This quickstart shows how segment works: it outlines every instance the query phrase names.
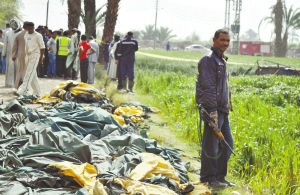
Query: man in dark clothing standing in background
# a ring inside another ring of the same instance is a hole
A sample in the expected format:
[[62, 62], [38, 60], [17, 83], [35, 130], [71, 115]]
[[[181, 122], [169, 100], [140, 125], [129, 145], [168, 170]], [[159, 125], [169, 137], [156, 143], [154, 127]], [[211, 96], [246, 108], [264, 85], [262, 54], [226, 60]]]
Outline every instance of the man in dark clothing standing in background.
[[134, 71], [135, 53], [138, 49], [138, 43], [137, 41], [133, 39], [133, 34], [132, 32], [128, 32], [126, 36], [126, 39], [122, 40], [118, 45], [116, 53], [117, 60], [116, 61], [117, 64], [120, 63], [121, 73], [123, 92], [127, 91], [127, 77], [129, 81], [128, 87], [130, 92], [133, 92], [134, 80]]
[[[202, 58], [198, 65], [199, 74], [197, 78], [196, 89], [196, 101], [198, 105], [200, 104], [208, 111], [218, 127], [231, 147], [233, 149], [233, 138], [231, 133], [228, 115], [231, 107], [228, 79], [226, 68], [227, 57], [223, 55], [229, 45], [230, 39], [227, 31], [221, 29], [216, 31], [213, 40], [214, 45], [211, 49], [212, 53]], [[231, 154], [231, 152], [228, 148], [221, 145], [218, 137], [207, 123], [208, 122], [204, 122], [204, 127], [201, 158], [201, 165], [200, 178], [201, 182], [208, 182], [210, 187], [215, 188], [220, 188], [230, 186], [234, 186], [234, 184], [224, 179], [227, 174], [227, 164]]]

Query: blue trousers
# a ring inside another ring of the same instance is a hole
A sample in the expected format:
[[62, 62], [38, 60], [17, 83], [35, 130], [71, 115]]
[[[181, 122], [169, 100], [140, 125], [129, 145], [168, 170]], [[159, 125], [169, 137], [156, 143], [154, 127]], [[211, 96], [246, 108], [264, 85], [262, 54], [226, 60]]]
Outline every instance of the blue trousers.
[[5, 74], [6, 70], [6, 61], [4, 56], [2, 59], [2, 67], [0, 71], [4, 74]]
[[[204, 123], [204, 128], [202, 146], [201, 160], [200, 181], [203, 182], [211, 182], [216, 180], [220, 180], [224, 179], [227, 174], [227, 164], [230, 157], [231, 153], [227, 146], [225, 146], [214, 132], [208, 125], [207, 123]], [[218, 112], [218, 124], [225, 139], [233, 149], [233, 139], [230, 127], [228, 113]]]
[[56, 54], [50, 54], [49, 52], [48, 57], [49, 55], [49, 60], [47, 72], [47, 76], [50, 76], [51, 73], [53, 77], [56, 77]]
[[121, 76], [122, 80], [126, 80], [126, 78], [127, 78], [132, 81], [134, 80], [134, 60], [135, 62], [134, 58], [123, 58], [123, 59], [121, 58], [120, 62], [121, 72]]

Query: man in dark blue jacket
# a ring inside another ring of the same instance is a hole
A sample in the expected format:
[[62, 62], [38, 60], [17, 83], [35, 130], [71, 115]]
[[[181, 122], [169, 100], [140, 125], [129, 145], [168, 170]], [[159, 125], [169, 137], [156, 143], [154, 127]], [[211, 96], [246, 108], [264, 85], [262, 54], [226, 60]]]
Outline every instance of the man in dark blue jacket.
[[122, 85], [124, 91], [127, 90], [127, 77], [129, 81], [128, 86], [130, 92], [133, 92], [134, 80], [134, 71], [135, 53], [138, 49], [138, 43], [137, 41], [133, 39], [133, 34], [132, 32], [128, 32], [125, 39], [121, 41], [118, 45], [116, 52], [117, 61], [115, 62], [120, 64], [121, 71]]
[[[230, 39], [227, 31], [221, 29], [216, 31], [213, 40], [214, 46], [211, 48], [212, 52], [208, 55], [203, 57], [198, 64], [198, 68], [199, 74], [197, 78], [196, 89], [196, 100], [197, 104], [201, 104], [210, 114], [221, 131], [229, 145], [233, 148], [233, 139], [230, 128], [228, 115], [231, 108], [230, 96], [228, 80], [228, 76], [226, 68], [227, 57], [223, 55], [229, 45]], [[211, 187], [215, 188], [222, 187], [233, 186], [234, 184], [227, 181], [225, 177], [227, 174], [227, 164], [231, 154], [229, 149], [220, 144], [220, 141], [218, 137], [205, 121], [204, 126], [201, 159], [201, 165], [200, 178], [201, 182], [208, 182]]]

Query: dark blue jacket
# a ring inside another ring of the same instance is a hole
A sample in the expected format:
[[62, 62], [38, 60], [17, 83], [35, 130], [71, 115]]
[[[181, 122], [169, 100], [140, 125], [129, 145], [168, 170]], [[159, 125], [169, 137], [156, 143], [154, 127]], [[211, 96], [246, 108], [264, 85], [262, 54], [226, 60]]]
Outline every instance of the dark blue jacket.
[[116, 51], [116, 59], [121, 60], [121, 59], [125, 61], [129, 61], [133, 63], [134, 63], [135, 57], [135, 53], [138, 49], [138, 42], [136, 40], [129, 38], [127, 38], [123, 40], [118, 44]]
[[198, 65], [198, 71], [199, 73], [197, 78], [196, 87], [196, 100], [197, 104], [201, 104], [210, 112], [216, 111], [216, 110], [228, 113], [231, 108], [230, 102], [228, 82], [228, 78], [226, 70], [226, 65], [227, 57], [223, 57], [223, 60], [220, 54], [219, 56], [216, 48], [212, 48], [212, 52], [208, 55], [203, 57], [200, 61]]

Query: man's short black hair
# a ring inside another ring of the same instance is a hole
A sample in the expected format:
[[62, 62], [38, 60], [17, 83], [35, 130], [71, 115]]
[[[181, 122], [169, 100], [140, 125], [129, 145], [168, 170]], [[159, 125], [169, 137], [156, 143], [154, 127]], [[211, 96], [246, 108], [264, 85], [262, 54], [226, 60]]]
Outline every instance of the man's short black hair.
[[214, 38], [218, 39], [220, 34], [222, 33], [223, 34], [228, 34], [230, 33], [226, 30], [224, 29], [220, 29], [216, 31], [214, 35]]
[[34, 23], [32, 22], [28, 22], [27, 25], [29, 27], [34, 27]]
[[67, 29], [65, 32], [64, 30], [63, 36], [68, 36], [69, 35], [69, 31]]
[[9, 28], [10, 26], [10, 24], [8, 23], [6, 23], [6, 28]]
[[85, 34], [83, 34], [82, 36], [81, 34], [81, 39], [82, 41], [86, 41], [87, 39], [87, 38]]
[[95, 38], [92, 36], [90, 36], [89, 39], [92, 40]]
[[3, 32], [0, 28], [0, 32], [2, 35]]
[[23, 28], [28, 26], [28, 23], [30, 22], [26, 21], [23, 23]]
[[133, 35], [133, 34], [130, 30], [127, 34], [127, 36], [132, 37]]

